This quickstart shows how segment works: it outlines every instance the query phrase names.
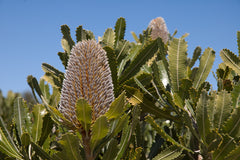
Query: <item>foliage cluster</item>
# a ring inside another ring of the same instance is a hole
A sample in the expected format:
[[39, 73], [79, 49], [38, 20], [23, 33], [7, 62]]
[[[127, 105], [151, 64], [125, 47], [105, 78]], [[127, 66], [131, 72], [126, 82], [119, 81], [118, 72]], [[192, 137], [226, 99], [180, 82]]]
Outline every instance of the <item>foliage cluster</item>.
[[[223, 61], [214, 75], [218, 83], [216, 91], [211, 89], [211, 84], [206, 80], [211, 70], [215, 57], [215, 51], [211, 48], [207, 48], [202, 52], [201, 46], [195, 48], [192, 58], [188, 58], [186, 38], [187, 34], [179, 38], [175, 38], [176, 32], [172, 35], [168, 35], [167, 40], [151, 34], [157, 31], [149, 27], [138, 36], [132, 31], [135, 42], [130, 42], [124, 38], [126, 27], [125, 19], [121, 17], [117, 21], [114, 28], [107, 28], [102, 37], [98, 37], [98, 42], [105, 51], [107, 55], [113, 83], [115, 99], [110, 106], [107, 112], [101, 115], [96, 119], [92, 119], [93, 108], [86, 99], [80, 97], [74, 104], [77, 119], [81, 125], [81, 129], [78, 128], [58, 110], [65, 73], [46, 63], [41, 64], [45, 74], [39, 81], [34, 77], [30, 75], [27, 80], [37, 103], [28, 105], [24, 99], [10, 92], [6, 99], [0, 94], [0, 150], [2, 159], [12, 159], [27, 160], [31, 159], [64, 160], [74, 159], [79, 160], [91, 160], [95, 159], [112, 160], [128, 159], [133, 160], [144, 160], [151, 159], [155, 160], [206, 159], [212, 160], [235, 159], [240, 159], [240, 84], [239, 80], [240, 70], [240, 61], [239, 57], [227, 49], [220, 50], [220, 55]], [[61, 25], [61, 31], [63, 35], [61, 42], [64, 51], [57, 53], [63, 65], [67, 70], [68, 61], [75, 43], [70, 33], [70, 28], [66, 25]], [[80, 26], [76, 30], [76, 43], [85, 42], [96, 39], [93, 33]], [[239, 54], [240, 54], [240, 31], [237, 34]], [[199, 59], [199, 66], [194, 65]]]

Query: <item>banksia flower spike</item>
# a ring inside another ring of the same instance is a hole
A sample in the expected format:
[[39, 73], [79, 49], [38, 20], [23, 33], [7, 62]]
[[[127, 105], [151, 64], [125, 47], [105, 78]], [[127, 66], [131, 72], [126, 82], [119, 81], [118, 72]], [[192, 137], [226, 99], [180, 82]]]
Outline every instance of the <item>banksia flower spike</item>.
[[159, 36], [162, 40], [165, 44], [166, 44], [169, 39], [169, 35], [168, 35], [169, 33], [166, 26], [164, 19], [161, 17], [157, 17], [157, 18], [152, 20], [149, 25], [148, 27], [151, 29], [151, 38], [154, 40], [158, 38]]
[[76, 128], [80, 128], [80, 122], [77, 120], [75, 108], [76, 101], [80, 98], [84, 98], [92, 107], [92, 120], [96, 120], [100, 116], [102, 115], [109, 109], [110, 105], [114, 99], [113, 87], [111, 74], [106, 53], [98, 43], [94, 40], [90, 40], [86, 41], [78, 42], [73, 48], [70, 55], [61, 92], [60, 106], [59, 108], [60, 112], [64, 115], [66, 119], [73, 123]]

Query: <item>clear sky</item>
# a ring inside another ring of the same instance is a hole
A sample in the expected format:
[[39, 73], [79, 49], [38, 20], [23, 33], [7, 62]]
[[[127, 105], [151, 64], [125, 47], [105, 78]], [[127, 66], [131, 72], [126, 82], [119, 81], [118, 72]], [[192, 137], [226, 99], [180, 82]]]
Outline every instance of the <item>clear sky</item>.
[[[190, 57], [193, 51], [196, 46], [201, 46], [203, 50], [208, 47], [213, 48], [216, 52], [216, 59], [212, 71], [215, 71], [221, 61], [219, 51], [224, 48], [228, 48], [236, 54], [238, 54], [236, 38], [236, 33], [240, 28], [240, 0], [139, 0], [121, 0], [117, 1], [111, 0], [87, 0], [83, 1], [79, 0], [0, 0], [0, 88], [6, 96], [8, 90], [12, 90], [15, 92], [22, 92], [30, 89], [26, 81], [27, 75], [32, 75], [39, 79], [44, 73], [41, 68], [41, 64], [44, 62], [51, 64], [63, 72], [64, 70], [57, 55], [58, 51], [64, 51], [61, 47], [61, 41], [62, 35], [60, 31], [60, 26], [64, 24], [69, 25], [72, 33], [72, 37], [75, 38], [75, 29], [82, 24], [84, 28], [93, 31], [96, 37], [102, 36], [105, 30], [110, 27], [114, 27], [117, 18], [124, 17], [127, 22], [127, 28], [125, 38], [133, 42], [133, 39], [130, 32], [133, 31], [138, 34], [144, 29], [146, 29], [150, 21], [155, 18], [160, 16], [165, 19], [168, 29], [171, 34], [177, 29], [178, 33], [176, 37], [180, 37], [185, 33], [191, 33], [186, 39], [188, 42], [188, 53]], [[211, 73], [208, 79], [212, 84], [216, 85], [216, 82]]]

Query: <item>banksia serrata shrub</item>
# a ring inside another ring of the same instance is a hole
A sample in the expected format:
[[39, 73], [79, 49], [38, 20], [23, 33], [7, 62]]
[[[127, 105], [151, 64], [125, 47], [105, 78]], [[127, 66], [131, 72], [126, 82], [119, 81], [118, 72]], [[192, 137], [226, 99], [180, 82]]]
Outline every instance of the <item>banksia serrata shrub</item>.
[[150, 22], [148, 27], [151, 29], [151, 38], [154, 40], [158, 38], [159, 36], [165, 44], [166, 44], [169, 39], [169, 32], [168, 32], [166, 24], [163, 18], [162, 17], [158, 17], [154, 19]]
[[63, 113], [64, 116], [78, 128], [80, 126], [76, 116], [75, 110], [75, 106], [76, 102], [79, 98], [84, 98], [92, 107], [92, 120], [96, 120], [99, 116], [104, 114], [108, 110], [110, 105], [114, 99], [113, 87], [111, 74], [106, 53], [98, 43], [94, 40], [88, 40], [77, 43], [73, 48], [69, 59], [61, 92], [61, 97], [59, 110]]

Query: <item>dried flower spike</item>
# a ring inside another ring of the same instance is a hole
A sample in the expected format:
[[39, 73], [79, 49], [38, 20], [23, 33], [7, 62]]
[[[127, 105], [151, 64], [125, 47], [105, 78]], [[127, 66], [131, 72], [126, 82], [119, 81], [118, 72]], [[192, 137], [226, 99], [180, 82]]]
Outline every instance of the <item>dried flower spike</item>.
[[169, 33], [166, 26], [164, 19], [161, 17], [157, 17], [157, 18], [152, 20], [149, 25], [148, 27], [152, 30], [151, 33], [151, 38], [154, 40], [158, 38], [159, 36], [165, 44], [166, 44], [169, 39], [169, 35], [168, 35]]
[[93, 120], [97, 119], [100, 115], [102, 115], [108, 110], [110, 105], [114, 99], [113, 87], [111, 73], [108, 62], [108, 57], [107, 59], [106, 53], [98, 43], [94, 40], [90, 40], [77, 43], [73, 48], [69, 59], [61, 92], [60, 106], [59, 109], [62, 114], [77, 127], [81, 127], [79, 123], [76, 116], [75, 107], [76, 101], [81, 97], [87, 100], [87, 101], [92, 107], [92, 118]]

